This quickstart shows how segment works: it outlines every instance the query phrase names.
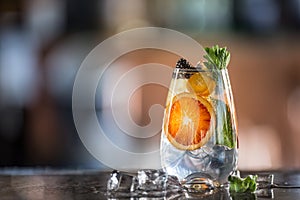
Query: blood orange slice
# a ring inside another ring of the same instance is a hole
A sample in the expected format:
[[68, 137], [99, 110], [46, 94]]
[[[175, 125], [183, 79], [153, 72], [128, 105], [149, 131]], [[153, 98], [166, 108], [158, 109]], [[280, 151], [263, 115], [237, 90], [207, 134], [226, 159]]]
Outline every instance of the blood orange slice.
[[211, 132], [210, 128], [212, 123], [212, 119], [214, 116], [212, 107], [210, 103], [202, 97], [187, 93], [183, 93], [179, 94], [173, 98], [172, 104], [169, 109], [170, 113], [168, 122], [165, 128], [167, 137], [171, 144], [177, 148], [183, 150], [194, 150], [199, 148], [205, 144], [209, 140], [211, 136]]

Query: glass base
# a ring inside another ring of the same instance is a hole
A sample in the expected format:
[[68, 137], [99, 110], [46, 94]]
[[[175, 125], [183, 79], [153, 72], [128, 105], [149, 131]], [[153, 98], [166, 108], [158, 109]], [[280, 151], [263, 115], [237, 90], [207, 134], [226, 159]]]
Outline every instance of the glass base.
[[190, 193], [206, 193], [211, 191], [220, 186], [220, 184], [216, 181], [215, 181], [208, 175], [204, 173], [198, 172], [196, 173], [194, 173], [188, 176], [182, 181], [182, 185], [184, 189], [185, 189]]

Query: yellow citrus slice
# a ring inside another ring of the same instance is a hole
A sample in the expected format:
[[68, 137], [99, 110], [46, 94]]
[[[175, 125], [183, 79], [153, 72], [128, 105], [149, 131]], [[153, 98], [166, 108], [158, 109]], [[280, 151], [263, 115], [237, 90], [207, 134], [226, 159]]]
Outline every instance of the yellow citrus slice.
[[211, 133], [210, 128], [212, 123], [213, 111], [211, 104], [203, 98], [189, 93], [184, 92], [174, 97], [169, 112], [170, 112], [169, 119], [165, 128], [167, 137], [171, 144], [177, 148], [183, 150], [194, 150], [199, 148], [205, 144], [211, 137]]
[[215, 89], [216, 85], [215, 81], [209, 76], [207, 74], [198, 72], [192, 75], [188, 81], [188, 85], [187, 83], [188, 88], [190, 91], [195, 93], [200, 96], [207, 96]]

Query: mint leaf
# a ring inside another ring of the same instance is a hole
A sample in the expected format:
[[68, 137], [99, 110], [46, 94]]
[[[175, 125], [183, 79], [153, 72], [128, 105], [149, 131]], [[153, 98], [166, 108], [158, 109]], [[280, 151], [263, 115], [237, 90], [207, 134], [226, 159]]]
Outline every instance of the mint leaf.
[[217, 115], [216, 120], [217, 118], [217, 131], [216, 144], [218, 145], [222, 145], [226, 146], [230, 148], [234, 148], [236, 145], [236, 139], [234, 136], [234, 131], [232, 126], [231, 117], [231, 113], [228, 105], [226, 105], [223, 101], [219, 100], [215, 99], [217, 100], [213, 100], [215, 107]]
[[223, 125], [224, 145], [228, 146], [230, 148], [234, 148], [235, 146], [235, 139], [233, 137], [233, 131], [231, 119], [231, 114], [229, 108], [229, 106], [225, 104], [226, 108], [225, 109], [225, 113], [224, 118], [225, 120]]
[[204, 55], [204, 58], [208, 61], [203, 63], [208, 69], [212, 70], [217, 69], [221, 70], [222, 69], [226, 69], [230, 61], [230, 54], [226, 47], [221, 48], [217, 45], [214, 46], [210, 48], [208, 47], [205, 48], [207, 55]]
[[230, 189], [229, 187], [230, 192], [242, 193], [245, 192], [253, 192], [257, 189], [257, 185], [256, 181], [257, 179], [257, 175], [249, 175], [245, 178], [241, 178], [237, 176], [230, 176], [229, 175], [228, 180], [230, 183]]
[[[222, 79], [221, 70], [226, 69], [230, 61], [230, 54], [226, 47], [221, 48], [217, 45], [210, 47], [206, 47], [205, 50], [207, 54], [203, 56], [206, 60], [204, 63], [208, 70], [211, 70], [211, 75], [217, 84], [216, 89], [215, 90], [217, 94], [221, 94], [225, 84]], [[234, 134], [234, 130], [232, 124], [232, 117], [231, 112], [229, 106], [224, 103], [224, 102], [219, 100], [215, 100], [215, 107], [217, 115], [217, 139], [216, 144], [223, 145], [232, 148], [236, 147], [236, 139]]]

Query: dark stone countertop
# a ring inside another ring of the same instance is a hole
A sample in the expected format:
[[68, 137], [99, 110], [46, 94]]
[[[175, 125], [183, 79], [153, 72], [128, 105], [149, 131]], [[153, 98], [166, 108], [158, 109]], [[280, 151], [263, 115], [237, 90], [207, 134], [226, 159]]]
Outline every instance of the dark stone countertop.
[[[110, 172], [93, 170], [52, 170], [46, 169], [42, 170], [32, 169], [15, 169], [11, 170], [7, 169], [0, 169], [0, 199], [8, 200], [13, 199], [69, 199], [109, 199], [107, 195], [105, 195], [106, 189], [106, 182], [110, 176]], [[289, 185], [300, 185], [300, 171], [274, 171], [270, 172], [242, 172], [242, 175], [249, 174], [270, 173], [274, 173], [274, 182], [278, 184], [286, 186]], [[269, 191], [271, 195], [267, 198], [273, 199], [288, 200], [300, 199], [300, 188], [288, 189], [290, 188], [275, 188]], [[221, 197], [224, 199], [230, 199], [229, 195], [223, 194], [211, 194], [199, 199], [218, 199]], [[249, 196], [247, 197], [230, 197], [233, 199], [267, 199], [257, 196]], [[177, 197], [171, 197], [153, 198], [156, 199], [185, 199], [184, 196], [177, 195]]]

